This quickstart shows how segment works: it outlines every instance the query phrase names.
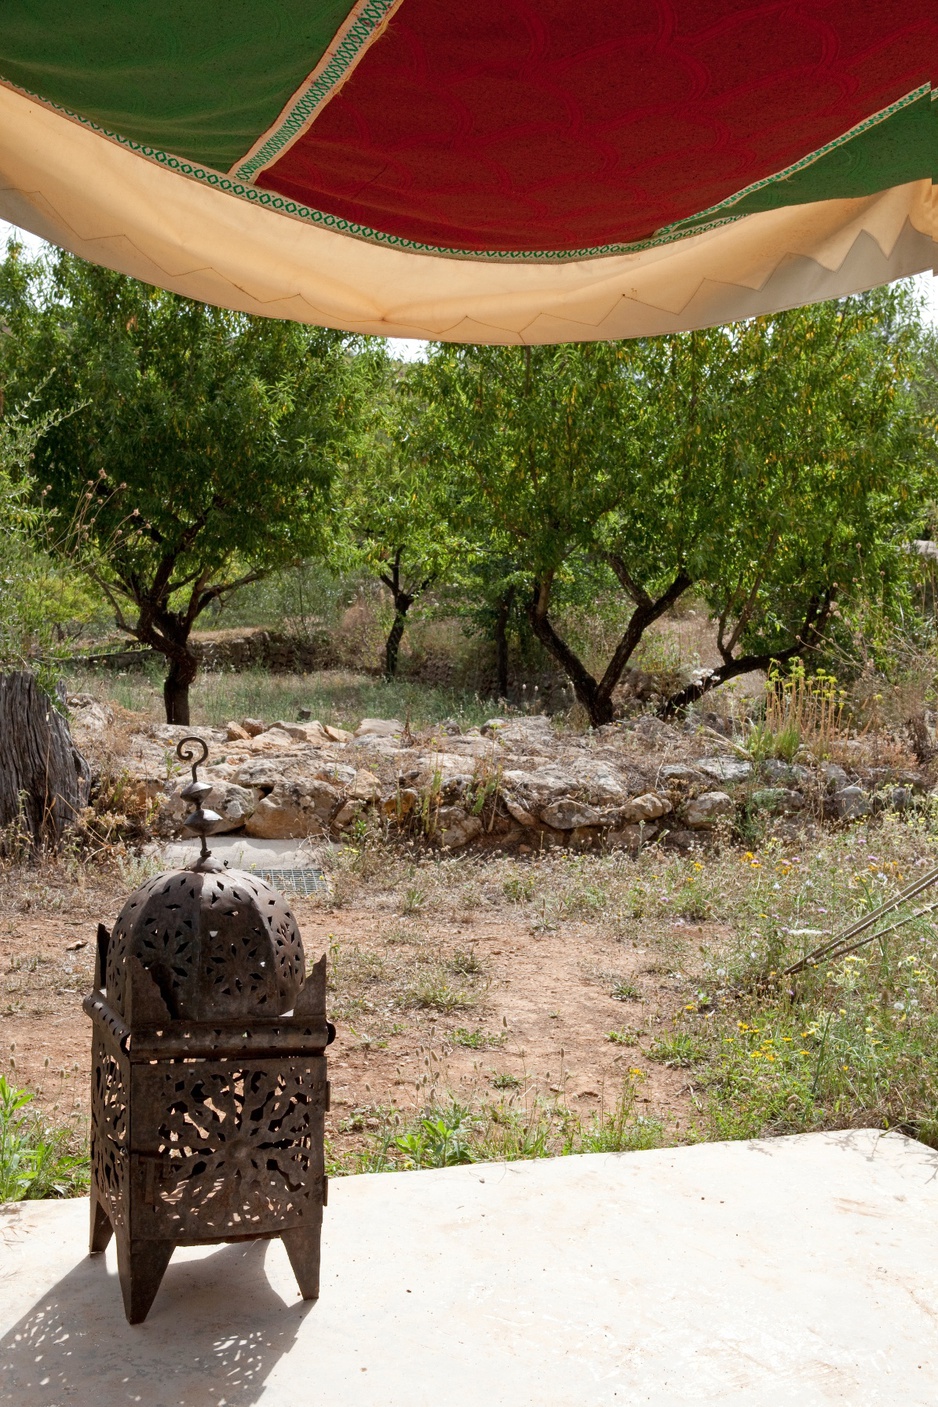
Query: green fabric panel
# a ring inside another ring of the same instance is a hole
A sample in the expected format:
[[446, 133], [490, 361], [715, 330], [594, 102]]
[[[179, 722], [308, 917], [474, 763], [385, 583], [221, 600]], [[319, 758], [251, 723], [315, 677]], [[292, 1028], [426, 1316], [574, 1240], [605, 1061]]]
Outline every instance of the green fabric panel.
[[355, 0], [171, 0], [163, 5], [141, 0], [5, 0], [0, 11], [0, 75], [10, 83], [89, 118], [112, 132], [225, 171], [246, 153], [317, 64]]
[[708, 223], [717, 215], [735, 216], [828, 199], [862, 197], [911, 181], [926, 178], [938, 181], [938, 102], [925, 94], [812, 160], [801, 169], [774, 177], [756, 190], [670, 227], [682, 231], [699, 223]]

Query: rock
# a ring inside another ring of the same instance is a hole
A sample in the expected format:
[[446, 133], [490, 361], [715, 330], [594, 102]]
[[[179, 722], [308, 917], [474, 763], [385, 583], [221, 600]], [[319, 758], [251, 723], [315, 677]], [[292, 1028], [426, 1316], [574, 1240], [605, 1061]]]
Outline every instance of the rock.
[[326, 724], [322, 726], [327, 736], [333, 743], [342, 744], [348, 743], [352, 739], [353, 734], [341, 728]]
[[535, 828], [538, 823], [537, 816], [528, 810], [509, 794], [503, 792], [501, 796], [502, 801], [512, 818], [525, 828]]
[[307, 722], [311, 720], [312, 716], [311, 710], [307, 708], [302, 708], [298, 710], [298, 722]]
[[249, 737], [256, 737], [264, 732], [266, 726], [262, 720], [254, 718], [242, 718], [240, 726]]
[[346, 764], [336, 763], [329, 763], [324, 766], [318, 767], [314, 774], [316, 779], [330, 783], [340, 789], [350, 790], [358, 777], [367, 778], [372, 778], [373, 774], [364, 771], [360, 772], [355, 768]]
[[80, 747], [104, 735], [114, 722], [114, 713], [110, 706], [97, 700], [93, 696], [86, 694], [72, 694], [67, 696], [67, 701], [69, 730], [74, 741]]
[[274, 725], [253, 739], [250, 745], [252, 752], [262, 752], [275, 751], [287, 748], [295, 748], [297, 741], [305, 741], [302, 735], [298, 737], [277, 725]]
[[229, 742], [250, 740], [251, 735], [243, 726], [233, 721], [229, 721], [226, 726], [226, 737]]
[[507, 719], [493, 718], [484, 723], [480, 731], [483, 736], [494, 738], [504, 749], [522, 754], [552, 750], [555, 744], [555, 735], [551, 719], [545, 715], [532, 715], [523, 717]]
[[682, 828], [674, 828], [667, 830], [661, 839], [660, 844], [667, 848], [682, 851], [687, 851], [691, 849], [698, 843], [698, 839], [693, 830]]
[[685, 764], [664, 764], [656, 771], [656, 776], [659, 781], [675, 783], [679, 785], [693, 785], [703, 783], [706, 779], [705, 775], [696, 767]]
[[658, 830], [658, 826], [638, 824], [628, 824], [607, 832], [605, 838], [608, 845], [612, 847], [622, 847], [634, 850], [638, 849], [642, 843], [646, 843], [655, 836]]
[[879, 808], [899, 812], [905, 811], [912, 803], [914, 795], [912, 788], [903, 786], [889, 787], [877, 793], [873, 799]]
[[603, 829], [593, 826], [581, 826], [568, 831], [567, 838], [569, 846], [576, 850], [586, 850], [598, 846], [602, 841], [604, 834]]
[[333, 825], [339, 829], [343, 829], [359, 816], [365, 810], [365, 802], [361, 800], [347, 800], [335, 815], [333, 819]]
[[761, 764], [761, 771], [764, 778], [775, 786], [788, 787], [795, 785], [809, 783], [812, 779], [811, 772], [805, 767], [799, 764], [788, 763], [774, 758], [768, 758]]
[[[223, 834], [240, 830], [256, 809], [257, 797], [255, 791], [224, 781], [213, 783], [212, 789], [206, 796], [203, 803], [204, 807], [219, 814], [222, 819], [211, 828], [210, 834]], [[180, 794], [183, 783], [168, 800], [163, 809], [163, 816], [176, 826], [180, 826], [193, 809], [193, 803], [183, 798]]]
[[712, 827], [718, 820], [732, 815], [735, 809], [733, 801], [724, 791], [711, 791], [687, 802], [684, 808], [684, 820], [687, 826], [693, 829]]
[[653, 716], [646, 714], [636, 720], [631, 730], [656, 747], [662, 747], [675, 744], [680, 739], [680, 734], [676, 728]]
[[398, 719], [366, 719], [361, 720], [353, 735], [357, 739], [368, 737], [383, 738], [396, 738], [402, 735], [404, 726]]
[[[399, 822], [410, 816], [418, 805], [420, 800], [419, 792], [411, 788], [400, 788], [381, 799], [381, 810], [388, 818]], [[364, 803], [355, 803], [359, 805]]]
[[245, 828], [248, 835], [255, 838], [270, 839], [297, 839], [324, 834], [324, 828], [320, 820], [309, 810], [293, 803], [287, 797], [270, 795], [260, 801]]
[[834, 793], [831, 799], [832, 808], [837, 819], [844, 821], [850, 821], [862, 818], [870, 813], [871, 805], [869, 798], [864, 790], [858, 786], [850, 785], [840, 789]]
[[698, 759], [696, 763], [697, 768], [712, 778], [726, 783], [733, 784], [740, 782], [749, 777], [752, 771], [752, 763], [730, 756], [716, 756]]
[[451, 849], [461, 848], [480, 835], [484, 829], [480, 817], [468, 815], [462, 808], [453, 808], [441, 808], [438, 819], [437, 840], [441, 847]]
[[348, 796], [352, 799], [367, 801], [375, 799], [380, 794], [381, 786], [379, 778], [373, 773], [366, 769], [360, 769], [355, 772], [352, 780], [346, 784], [345, 788]]
[[332, 742], [323, 726], [317, 721], [298, 723], [292, 723], [280, 720], [271, 725], [271, 731], [276, 730], [283, 732], [295, 740], [314, 745], [328, 745]]
[[563, 798], [542, 808], [540, 812], [541, 820], [547, 825], [555, 829], [569, 831], [577, 828], [595, 826], [601, 823], [601, 813], [589, 805], [567, 798]]
[[622, 809], [622, 817], [624, 821], [631, 823], [653, 821], [671, 812], [673, 808], [670, 800], [654, 792], [650, 792], [631, 799]]
[[847, 772], [840, 766], [827, 762], [823, 767], [822, 772], [828, 791], [832, 792], [840, 790], [850, 785]]
[[783, 787], [771, 787], [761, 789], [754, 792], [751, 797], [751, 803], [756, 809], [773, 813], [788, 813], [802, 809], [805, 803], [804, 798], [800, 793], [792, 789]]

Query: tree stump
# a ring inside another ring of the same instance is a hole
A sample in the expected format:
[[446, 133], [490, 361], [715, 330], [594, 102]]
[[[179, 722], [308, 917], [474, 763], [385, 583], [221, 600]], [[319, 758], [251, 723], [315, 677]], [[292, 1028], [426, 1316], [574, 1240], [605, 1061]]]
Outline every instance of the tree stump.
[[66, 720], [30, 672], [20, 671], [0, 676], [0, 848], [3, 844], [2, 832], [17, 823], [34, 848], [55, 846], [79, 810], [87, 804], [90, 795], [91, 773], [89, 765], [73, 743]]

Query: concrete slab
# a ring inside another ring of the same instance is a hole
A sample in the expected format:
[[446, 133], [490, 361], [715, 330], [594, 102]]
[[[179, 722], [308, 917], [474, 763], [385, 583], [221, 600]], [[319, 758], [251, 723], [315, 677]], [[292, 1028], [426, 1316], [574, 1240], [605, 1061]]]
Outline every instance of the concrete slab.
[[341, 1179], [331, 1184], [324, 1239], [322, 1299], [302, 1305], [279, 1242], [176, 1252], [146, 1324], [130, 1329], [123, 1319], [113, 1261], [85, 1257], [86, 1202], [25, 1204], [6, 1210], [0, 1225], [0, 1402], [18, 1407], [230, 1407], [535, 1407], [622, 1407], [626, 1404], [803, 1407], [835, 1403], [858, 1407], [934, 1406], [938, 1397], [938, 1154], [898, 1135], [855, 1131], [757, 1142]]
[[[219, 861], [228, 863], [231, 869], [253, 870], [316, 867], [321, 863], [324, 843], [302, 840], [262, 840], [236, 834], [209, 837], [210, 850]], [[199, 856], [200, 844], [198, 838], [168, 843], [160, 851], [167, 868], [186, 866]]]

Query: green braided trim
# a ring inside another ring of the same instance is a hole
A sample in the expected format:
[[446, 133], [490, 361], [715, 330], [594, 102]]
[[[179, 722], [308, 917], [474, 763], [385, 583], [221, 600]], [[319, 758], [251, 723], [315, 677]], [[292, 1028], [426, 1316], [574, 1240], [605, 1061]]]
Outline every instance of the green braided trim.
[[367, 44], [397, 0], [368, 0], [347, 31], [322, 73], [307, 85], [285, 116], [255, 153], [232, 169], [232, 174], [242, 181], [251, 181], [262, 168], [269, 164], [296, 135], [328, 98]]

